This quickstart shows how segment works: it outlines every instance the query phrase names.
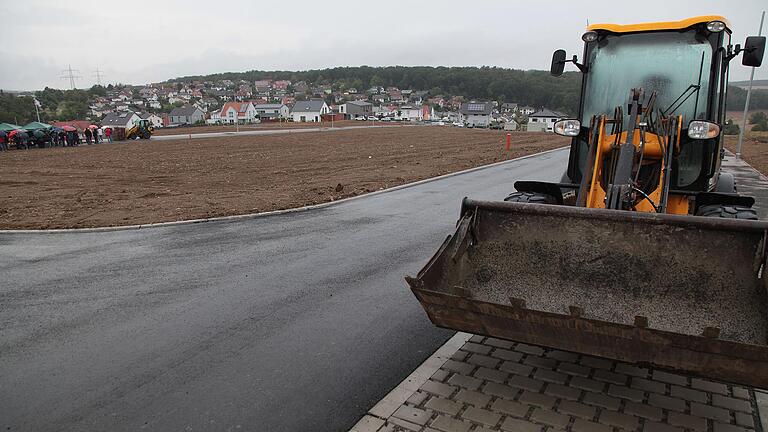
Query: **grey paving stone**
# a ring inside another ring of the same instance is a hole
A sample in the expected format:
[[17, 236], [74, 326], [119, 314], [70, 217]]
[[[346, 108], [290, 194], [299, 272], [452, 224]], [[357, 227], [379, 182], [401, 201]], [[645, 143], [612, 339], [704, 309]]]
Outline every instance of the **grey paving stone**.
[[712, 397], [712, 404], [716, 406], [724, 407], [735, 411], [752, 412], [752, 407], [750, 401], [729, 397], [718, 394], [714, 394]]
[[661, 408], [663, 408], [674, 411], [685, 412], [686, 408], [686, 404], [684, 400], [654, 393], [650, 393], [648, 399], [648, 404]]
[[559, 365], [557, 369], [558, 371], [566, 374], [579, 376], [586, 377], [591, 373], [592, 369], [588, 367], [583, 366], [571, 363], [564, 362]]
[[548, 358], [529, 355], [524, 358], [523, 363], [540, 368], [553, 369], [557, 366], [557, 360]]
[[553, 349], [546, 352], [545, 355], [546, 357], [566, 362], [575, 362], [579, 360], [579, 355], [571, 352], [562, 351], [560, 350]]
[[576, 417], [579, 417], [588, 420], [592, 420], [596, 413], [596, 408], [594, 407], [577, 402], [569, 401], [561, 401], [557, 409], [559, 412]]
[[596, 392], [601, 392], [605, 389], [606, 384], [602, 382], [587, 378], [579, 377], [573, 377], [570, 382], [569, 386]]
[[450, 372], [443, 369], [438, 369], [431, 377], [432, 380], [442, 382], [450, 375]]
[[746, 432], [751, 431], [751, 429], [747, 429], [743, 427], [735, 425], [718, 423], [719, 422], [714, 422], [713, 427], [713, 432]]
[[608, 370], [612, 369], [613, 363], [611, 360], [600, 358], [588, 356], [582, 356], [580, 363], [581, 365], [593, 368], [596, 368]]
[[478, 379], [463, 375], [459, 374], [455, 374], [449, 378], [448, 383], [452, 385], [461, 387], [473, 390], [477, 390], [483, 382]]
[[546, 386], [544, 391], [545, 393], [559, 398], [571, 400], [578, 400], [581, 395], [582, 391], [580, 389], [557, 384], [550, 383]]
[[649, 421], [646, 421], [643, 426], [642, 432], [684, 432], [684, 429], [666, 424]]
[[415, 406], [421, 405], [425, 399], [429, 398], [429, 394], [421, 391], [415, 391], [406, 401], [406, 402]]
[[475, 371], [474, 376], [479, 379], [501, 383], [505, 382], [509, 375], [508, 373], [498, 370], [484, 367], [480, 367]]
[[449, 415], [454, 416], [463, 408], [462, 404], [446, 399], [438, 397], [432, 397], [426, 402], [425, 407], [435, 411], [445, 413]]
[[483, 393], [471, 390], [462, 389], [454, 398], [456, 400], [462, 402], [480, 407], [484, 407], [489, 403], [492, 398], [491, 396]]
[[553, 408], [557, 400], [556, 398], [551, 396], [539, 393], [528, 391], [523, 391], [523, 392], [519, 399], [520, 402], [526, 404], [550, 409]]
[[501, 425], [501, 429], [506, 431], [513, 432], [542, 432], [543, 427], [523, 420], [507, 417]]
[[499, 412], [504, 414], [513, 415], [517, 417], [524, 417], [529, 409], [530, 408], [526, 405], [518, 402], [510, 401], [503, 399], [496, 399], [493, 403], [491, 407], [491, 411]]
[[456, 389], [457, 388], [444, 383], [436, 382], [431, 380], [427, 380], [421, 387], [420, 390], [424, 391], [447, 398], [451, 396]]
[[610, 410], [618, 411], [622, 401], [618, 398], [602, 394], [587, 392], [586, 391], [583, 401], [585, 403], [609, 409]]
[[594, 371], [593, 377], [594, 379], [604, 381], [615, 384], [624, 385], [628, 384], [628, 376], [623, 374], [614, 373], [606, 370], [599, 369]]
[[498, 423], [502, 416], [501, 415], [484, 409], [474, 407], [470, 407], [461, 414], [462, 419], [467, 419], [477, 423], [483, 424], [489, 426], [494, 426]]
[[553, 411], [540, 408], [536, 408], [531, 414], [530, 419], [536, 422], [543, 423], [552, 426], [561, 428], [565, 428], [568, 424], [570, 422], [570, 418], [566, 415], [560, 414]]
[[687, 400], [695, 401], [703, 403], [707, 403], [708, 399], [707, 393], [703, 392], [703, 391], [687, 387], [683, 387], [675, 385], [671, 385], [671, 396]]
[[613, 428], [612, 427], [589, 421], [583, 419], [577, 418], [574, 422], [571, 429], [574, 432], [612, 432]]
[[523, 389], [537, 392], [541, 391], [544, 384], [543, 382], [530, 378], [518, 375], [513, 375], [509, 380], [509, 385], [515, 387]]
[[642, 378], [646, 378], [650, 372], [647, 368], [639, 367], [634, 365], [623, 363], [617, 363], [615, 369], [616, 372], [621, 373], [628, 375]]
[[691, 402], [691, 415], [704, 417], [707, 418], [725, 423], [730, 423], [730, 414], [728, 410], [721, 408], [702, 404], [695, 402]]
[[460, 362], [463, 362], [470, 354], [469, 352], [461, 350], [457, 350], [451, 357], [452, 360]]
[[441, 431], [446, 432], [466, 432], [471, 428], [471, 423], [456, 419], [448, 417], [444, 415], [438, 415], [430, 424], [430, 426]]
[[563, 384], [567, 381], [568, 375], [547, 369], [539, 368], [534, 374], [534, 379], [539, 379], [539, 380], [552, 383]]
[[472, 354], [466, 361], [469, 363], [488, 368], [496, 368], [500, 362], [500, 360], [493, 357], [480, 354]]
[[539, 347], [520, 343], [513, 348], [517, 351], [536, 356], [540, 356], [544, 353], [544, 349]]
[[501, 339], [493, 338], [488, 338], [485, 342], [485, 344], [493, 346], [498, 348], [509, 349], [513, 347], [514, 343], [510, 341]]
[[752, 397], [751, 396], [748, 389], [740, 387], [734, 386], [733, 385], [732, 390], [733, 396], [737, 398], [745, 399], [749, 399]]
[[626, 401], [624, 409], [624, 413], [656, 421], [661, 421], [663, 417], [663, 412], [661, 408], [651, 406], [646, 404], [629, 401]]
[[746, 427], [753, 428], [755, 427], [754, 415], [750, 413], [750, 414], [741, 413], [739, 412], [734, 413], [736, 422], [738, 424]]
[[492, 356], [501, 359], [516, 362], [520, 361], [524, 355], [522, 353], [505, 349], [497, 348], [489, 354]]
[[426, 424], [429, 420], [431, 416], [431, 413], [425, 410], [405, 405], [401, 405], [393, 414], [393, 416], [422, 426]]
[[718, 393], [724, 395], [728, 395], [728, 390], [727, 385], [697, 378], [692, 378], [691, 383], [691, 387], [713, 393]]
[[688, 385], [688, 378], [684, 376], [676, 374], [658, 370], [654, 370], [652, 374], [654, 380], [682, 386]]
[[641, 378], [633, 377], [631, 380], [631, 387], [646, 391], [662, 394], [666, 393], [667, 384], [659, 382]]
[[460, 349], [474, 353], [483, 354], [487, 354], [491, 352], [492, 348], [491, 346], [484, 345], [476, 343], [468, 342]]
[[463, 362], [454, 361], [449, 359], [441, 367], [442, 369], [467, 375], [473, 371], [475, 367], [474, 365]]
[[478, 344], [482, 344], [485, 340], [486, 339], [484, 336], [478, 335], [473, 335], [469, 340], [469, 342], [477, 343]]
[[636, 417], [607, 410], [603, 410], [599, 416], [599, 423], [618, 427], [627, 430], [635, 430], [639, 425], [639, 419]]
[[607, 393], [610, 395], [637, 402], [642, 402], [644, 399], [644, 392], [640, 390], [614, 384], [610, 384]]
[[676, 412], [670, 411], [668, 414], [668, 421], [671, 425], [680, 426], [685, 428], [694, 430], [699, 431], [707, 431], [707, 423], [706, 419]]
[[398, 427], [391, 430], [397, 431], [404, 430], [415, 432], [421, 431], [422, 426], [396, 417], [390, 417], [387, 421], [392, 424]]
[[532, 372], [534, 368], [530, 366], [521, 364], [516, 362], [506, 361], [499, 368], [499, 369], [512, 373], [519, 375], [525, 376], [529, 376], [531, 372]]
[[504, 398], [509, 400], [513, 400], [521, 391], [517, 388], [506, 385], [490, 382], [485, 385], [483, 389], [483, 393], [492, 395]]

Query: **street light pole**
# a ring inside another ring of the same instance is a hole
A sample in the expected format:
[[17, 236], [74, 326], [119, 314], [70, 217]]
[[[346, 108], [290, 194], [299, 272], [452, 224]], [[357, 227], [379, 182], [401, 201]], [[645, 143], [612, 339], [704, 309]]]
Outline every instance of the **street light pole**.
[[[750, 101], [753, 82], [755, 70], [755, 67], [752, 67], [745, 103], [743, 114], [742, 123], [739, 134], [738, 145], [737, 143], [736, 159], [740, 159], [744, 134], [746, 129], [748, 112]], [[765, 11], [762, 11], [760, 24], [759, 29], [758, 36], [762, 36], [762, 32], [765, 14]]]
[[36, 112], [37, 120], [39, 122], [40, 122], [40, 118], [39, 109], [40, 104], [38, 100], [33, 95], [33, 100]]

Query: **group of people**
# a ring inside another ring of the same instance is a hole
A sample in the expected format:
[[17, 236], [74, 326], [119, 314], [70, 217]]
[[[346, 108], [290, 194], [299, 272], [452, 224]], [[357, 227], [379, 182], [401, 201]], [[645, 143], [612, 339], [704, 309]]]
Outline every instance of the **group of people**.
[[[48, 142], [53, 147], [71, 147], [81, 145], [82, 139], [77, 130], [66, 130], [55, 128], [47, 131], [41, 129], [31, 132], [32, 136], [27, 132], [23, 130], [15, 130], [10, 132], [0, 131], [0, 151], [8, 150], [11, 143], [18, 149], [28, 149], [30, 145], [36, 145], [39, 147], [48, 146]], [[113, 142], [112, 133], [112, 129], [86, 128], [83, 132], [85, 143], [90, 144], [97, 144], [101, 142]]]

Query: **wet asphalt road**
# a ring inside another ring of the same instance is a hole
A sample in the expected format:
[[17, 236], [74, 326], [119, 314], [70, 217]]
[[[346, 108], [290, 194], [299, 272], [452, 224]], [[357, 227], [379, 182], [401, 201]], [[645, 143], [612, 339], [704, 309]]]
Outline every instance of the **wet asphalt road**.
[[186, 430], [341, 431], [347, 428], [453, 334], [432, 326], [403, 281], [404, 274], [414, 275], [453, 229], [462, 196], [498, 200], [511, 190], [514, 179], [559, 180], [567, 161], [567, 151], [560, 151], [310, 211], [245, 220], [109, 232], [42, 234], [0, 234], [0, 429], [13, 431], [148, 430], [167, 431]]

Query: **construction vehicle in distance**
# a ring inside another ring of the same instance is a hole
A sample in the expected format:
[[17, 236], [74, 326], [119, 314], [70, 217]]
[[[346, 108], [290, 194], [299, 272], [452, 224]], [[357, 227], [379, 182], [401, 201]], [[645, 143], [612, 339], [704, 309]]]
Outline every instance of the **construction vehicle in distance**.
[[147, 139], [151, 138], [154, 129], [151, 123], [148, 119], [142, 119], [134, 122], [132, 126], [126, 129], [125, 134], [125, 139]]
[[725, 17], [703, 16], [680, 21], [629, 25], [591, 24], [584, 35], [583, 63], [559, 50], [554, 54], [550, 72], [558, 77], [567, 62], [573, 62], [583, 74], [578, 118], [556, 122], [555, 133], [572, 137], [568, 168], [560, 183], [521, 181], [504, 201], [492, 202], [464, 199], [456, 232], [446, 240], [416, 278], [405, 278], [434, 324], [447, 328], [647, 365], [768, 388], [768, 298], [766, 268], [768, 222], [755, 220], [754, 199], [737, 193], [732, 175], [719, 172], [724, 151], [720, 126], [724, 121], [729, 62], [741, 53], [744, 66], [760, 66], [765, 45], [765, 37], [748, 37], [744, 47], [731, 45], [731, 31]]

